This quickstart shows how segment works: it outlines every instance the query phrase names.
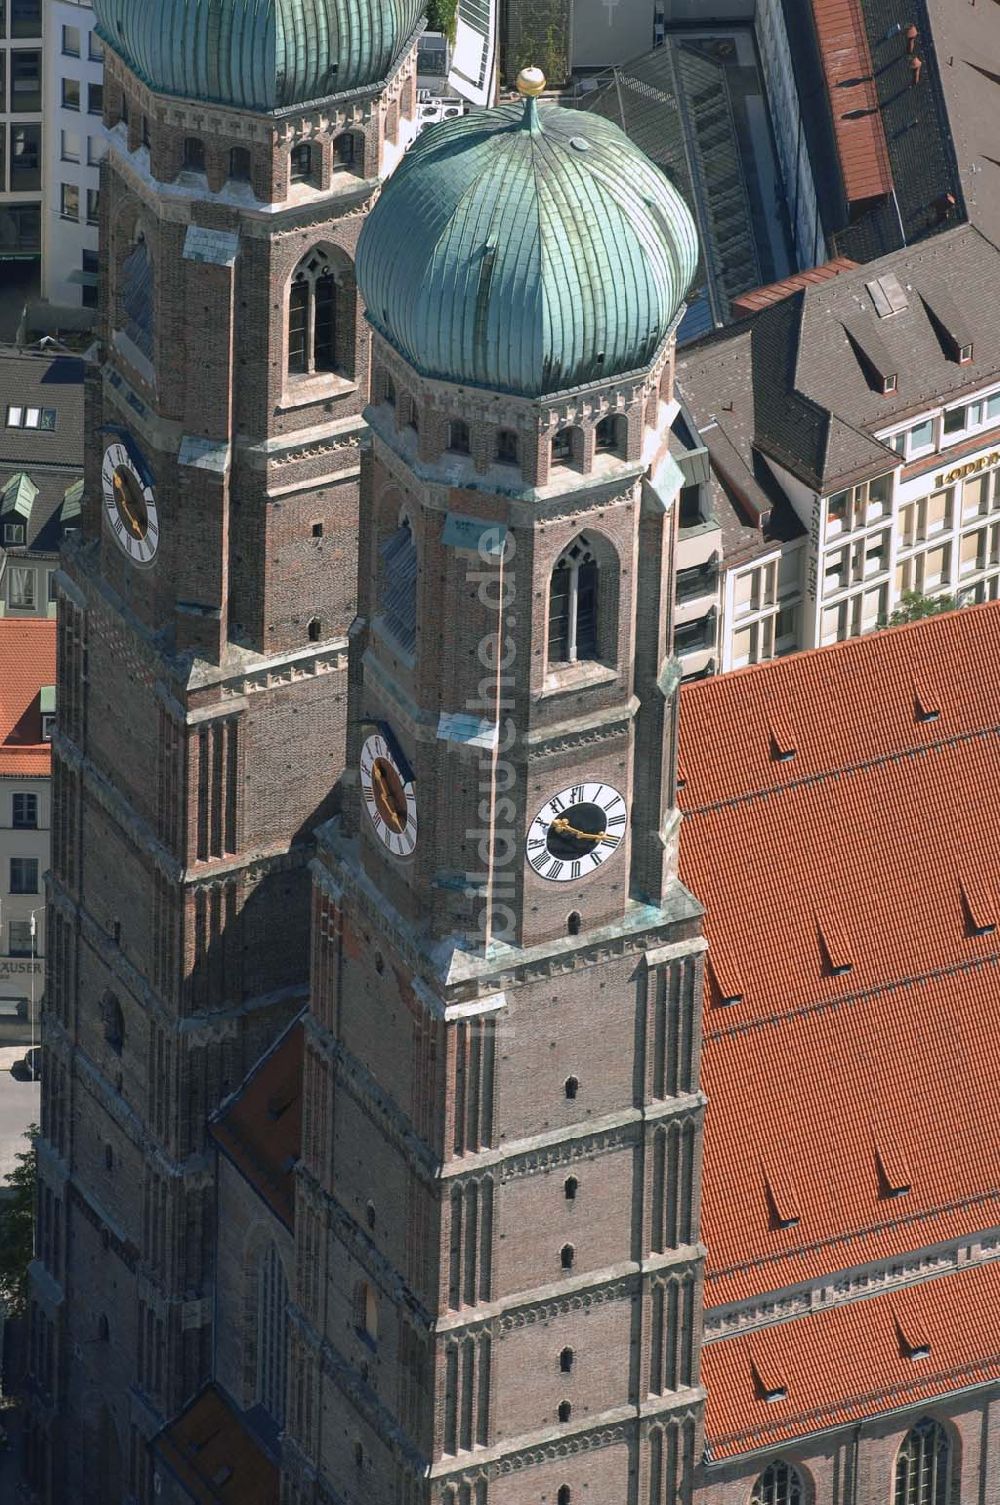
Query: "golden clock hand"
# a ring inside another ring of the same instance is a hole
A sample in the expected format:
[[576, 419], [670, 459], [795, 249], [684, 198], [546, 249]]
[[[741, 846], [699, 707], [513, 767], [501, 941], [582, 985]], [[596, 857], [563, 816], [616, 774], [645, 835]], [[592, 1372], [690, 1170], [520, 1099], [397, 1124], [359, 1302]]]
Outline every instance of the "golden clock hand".
[[384, 775], [376, 762], [373, 768], [373, 782], [376, 786], [379, 794], [397, 832], [403, 829], [404, 823], [392, 799], [392, 794]]
[[134, 536], [142, 538], [143, 534], [140, 520], [129, 504], [128, 492], [116, 473], [114, 485], [119, 510], [123, 513]]
[[603, 841], [607, 836], [607, 831], [595, 832], [586, 832], [576, 828], [563, 818], [558, 818], [551, 822], [551, 828], [562, 834], [572, 835], [582, 839], [598, 841]]

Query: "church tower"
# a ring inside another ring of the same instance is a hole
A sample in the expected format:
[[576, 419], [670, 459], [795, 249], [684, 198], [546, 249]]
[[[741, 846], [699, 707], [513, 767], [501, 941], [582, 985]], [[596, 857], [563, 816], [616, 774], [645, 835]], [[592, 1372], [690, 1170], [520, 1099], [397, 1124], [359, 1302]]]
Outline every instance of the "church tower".
[[671, 650], [673, 545], [680, 474], [666, 447], [673, 407], [674, 333], [698, 254], [691, 216], [670, 185], [609, 121], [537, 102], [544, 79], [522, 74], [523, 101], [425, 132], [384, 190], [361, 235], [357, 271], [373, 334], [371, 453], [363, 458], [358, 613], [351, 640], [348, 761], [341, 814], [321, 829], [315, 869], [311, 1008], [305, 1022], [303, 1137], [296, 1206], [297, 1265], [283, 1462], [286, 1505], [667, 1505], [688, 1500], [700, 1441], [699, 1353], [702, 1253], [699, 1242], [701, 911], [677, 879], [675, 724], [679, 675]]
[[182, 0], [93, 0], [106, 50], [104, 101], [109, 150], [101, 186], [101, 360], [89, 383], [86, 482], [82, 521], [59, 578], [59, 651], [48, 984], [45, 1015], [38, 1249], [33, 1269], [31, 1462], [39, 1496], [50, 1505], [150, 1505], [155, 1487], [145, 1443], [209, 1376], [213, 1336], [214, 1158], [207, 1152], [207, 1119], [303, 1005], [308, 989], [311, 833], [335, 808], [347, 704], [347, 636], [355, 605], [358, 478], [371, 348], [354, 281], [355, 242], [376, 191], [416, 133], [415, 55], [422, 0], [266, 0], [237, 4]]

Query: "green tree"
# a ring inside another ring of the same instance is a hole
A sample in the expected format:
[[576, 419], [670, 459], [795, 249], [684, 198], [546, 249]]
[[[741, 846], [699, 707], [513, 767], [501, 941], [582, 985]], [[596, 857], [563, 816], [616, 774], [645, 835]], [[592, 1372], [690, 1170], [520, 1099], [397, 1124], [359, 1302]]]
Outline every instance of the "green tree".
[[921, 620], [925, 618], [959, 609], [963, 603], [955, 596], [929, 597], [915, 591], [909, 591], [902, 594], [899, 606], [889, 616], [883, 625], [893, 627]]
[[36, 1141], [39, 1131], [37, 1125], [31, 1124], [24, 1135], [29, 1147], [16, 1155], [17, 1165], [7, 1175], [0, 1196], [0, 1299], [10, 1314], [19, 1315], [27, 1309], [28, 1266], [33, 1256], [35, 1211], [35, 1188], [37, 1161]]
[[429, 30], [445, 33], [450, 40], [454, 41], [457, 7], [457, 0], [428, 0], [427, 9], [427, 21]]

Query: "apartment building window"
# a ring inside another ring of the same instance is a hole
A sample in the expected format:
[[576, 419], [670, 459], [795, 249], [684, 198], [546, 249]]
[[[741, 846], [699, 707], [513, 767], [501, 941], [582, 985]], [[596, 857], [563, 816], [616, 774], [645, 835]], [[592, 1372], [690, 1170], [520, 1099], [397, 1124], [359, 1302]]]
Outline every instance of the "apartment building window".
[[37, 858], [13, 857], [10, 859], [9, 878], [9, 893], [16, 895], [36, 894], [38, 890], [38, 872], [39, 864]]
[[831, 595], [845, 588], [849, 582], [849, 554], [847, 549], [840, 549], [826, 557], [824, 564], [824, 595]]
[[963, 535], [960, 542], [959, 563], [959, 577], [982, 571], [990, 567], [995, 567], [1000, 561], [1000, 525], [995, 524], [991, 526], [973, 530]]
[[827, 500], [827, 537], [831, 538], [877, 521], [888, 513], [892, 495], [893, 475], [890, 473], [833, 494]]
[[708, 616], [686, 623], [678, 625], [675, 631], [674, 643], [675, 651], [679, 654], [701, 650], [712, 645], [712, 638], [714, 623], [714, 616], [711, 612]]
[[824, 609], [821, 621], [821, 642], [825, 645], [844, 640], [848, 635], [848, 601], [843, 601], [837, 605]]
[[995, 484], [1000, 476], [1000, 470], [968, 478], [962, 485], [962, 518], [966, 519], [984, 515], [990, 511]]
[[35, 608], [35, 570], [29, 566], [11, 565], [9, 571], [8, 601], [11, 608], [25, 610]]
[[948, 545], [926, 551], [923, 557], [923, 577], [921, 583], [922, 590], [926, 593], [936, 590], [948, 582], [950, 574], [950, 563], [951, 549]]
[[91, 225], [97, 225], [99, 221], [100, 193], [99, 189], [87, 189], [86, 196], [86, 211], [87, 223]]
[[733, 667], [737, 668], [766, 661], [772, 657], [774, 652], [774, 638], [775, 616], [769, 616], [751, 624], [734, 635], [733, 650]]
[[63, 183], [61, 189], [60, 215], [63, 220], [79, 221], [79, 188], [75, 185]]
[[926, 517], [923, 536], [930, 538], [950, 529], [952, 525], [951, 493], [950, 489], [943, 489], [930, 495], [925, 501]]
[[891, 447], [905, 458], [912, 458], [935, 449], [935, 435], [936, 419], [928, 418], [915, 425], [892, 436], [888, 441]]
[[41, 11], [41, 0], [10, 0], [10, 34], [11, 38], [42, 37]]
[[[106, 154], [106, 144], [100, 137], [88, 136], [87, 145], [87, 160], [89, 166], [98, 166]], [[148, 145], [148, 141], [144, 144]]]
[[799, 608], [796, 604], [781, 607], [776, 615], [774, 629], [774, 650], [778, 656], [794, 651], [798, 646], [798, 630]]
[[103, 115], [103, 83], [90, 83], [88, 86], [88, 113], [95, 115]]
[[15, 829], [36, 829], [38, 825], [38, 796], [33, 793], [22, 793], [12, 794], [12, 824]]
[[103, 60], [104, 54], [103, 44], [100, 38], [95, 31], [90, 31], [88, 38], [88, 56], [91, 61], [99, 62]]
[[69, 77], [63, 77], [61, 81], [61, 102], [64, 109], [75, 111], [80, 111], [80, 80]]
[[64, 56], [80, 57], [80, 44], [81, 36], [79, 28], [71, 25], [62, 25], [62, 52]]
[[61, 131], [61, 160], [72, 163], [80, 163], [80, 137], [73, 132]]
[[678, 571], [676, 576], [675, 599], [679, 601], [688, 601], [703, 595], [715, 593], [718, 581], [718, 567], [716, 562], [711, 561]]
[[8, 955], [12, 957], [31, 957], [34, 953], [34, 944], [31, 932], [31, 924], [30, 920], [9, 921], [8, 928]]

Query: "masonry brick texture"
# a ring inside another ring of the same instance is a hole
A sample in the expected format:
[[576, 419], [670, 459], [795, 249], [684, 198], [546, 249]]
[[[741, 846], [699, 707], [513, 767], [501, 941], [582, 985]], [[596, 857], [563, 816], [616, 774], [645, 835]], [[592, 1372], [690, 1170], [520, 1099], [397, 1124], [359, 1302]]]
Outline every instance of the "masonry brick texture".
[[[243, 1410], [260, 1404], [264, 1264], [287, 1291], [284, 1398], [274, 1400], [285, 1505], [745, 1505], [767, 1458], [703, 1466], [700, 1021], [703, 976], [700, 908], [676, 881], [676, 678], [671, 667], [675, 517], [652, 483], [674, 377], [671, 342], [648, 372], [537, 403], [426, 380], [366, 330], [353, 273], [358, 235], [382, 174], [398, 157], [416, 110], [414, 52], [378, 88], [270, 119], [154, 95], [109, 54], [104, 98], [113, 147], [102, 175], [101, 369], [89, 375], [83, 534], [67, 548], [61, 585], [49, 978], [45, 1014], [38, 1251], [32, 1295], [30, 1465], [42, 1505], [181, 1505], [189, 1500], [149, 1444], [210, 1378]], [[299, 1014], [305, 1042], [294, 1230], [211, 1142], [208, 1121]], [[522, 862], [523, 834], [545, 799], [583, 780], [613, 784], [631, 809], [629, 834], [589, 880], [547, 884]], [[782, 1453], [800, 1468], [808, 1505], [881, 1505], [892, 1497], [894, 1457], [915, 1413], [845, 1430]], [[390, 859], [361, 802], [357, 757], [374, 721], [389, 724], [415, 774], [420, 827], [412, 861]], [[153, 568], [137, 571], [103, 525], [101, 461], [109, 427], [127, 435], [152, 479], [162, 538]], [[597, 660], [572, 667], [549, 662], [549, 581], [560, 554], [583, 535], [599, 565]], [[954, 1401], [931, 1409], [948, 1425], [957, 1461], [950, 1504], [1000, 1505], [1000, 1446], [993, 1406]], [[290, 288], [321, 273], [334, 280], [334, 369], [289, 374]], [[414, 651], [386, 626], [383, 545], [406, 520], [417, 554]], [[448, 717], [495, 718], [499, 692], [505, 787], [490, 752], [447, 734]], [[505, 565], [444, 541], [448, 517], [504, 530]], [[455, 949], [455, 936], [477, 936], [502, 901], [515, 947]], [[125, 272], [146, 257], [152, 317], [138, 332]], [[192, 228], [217, 234], [208, 261], [186, 256]], [[303, 181], [292, 181], [291, 150], [310, 148]]]

